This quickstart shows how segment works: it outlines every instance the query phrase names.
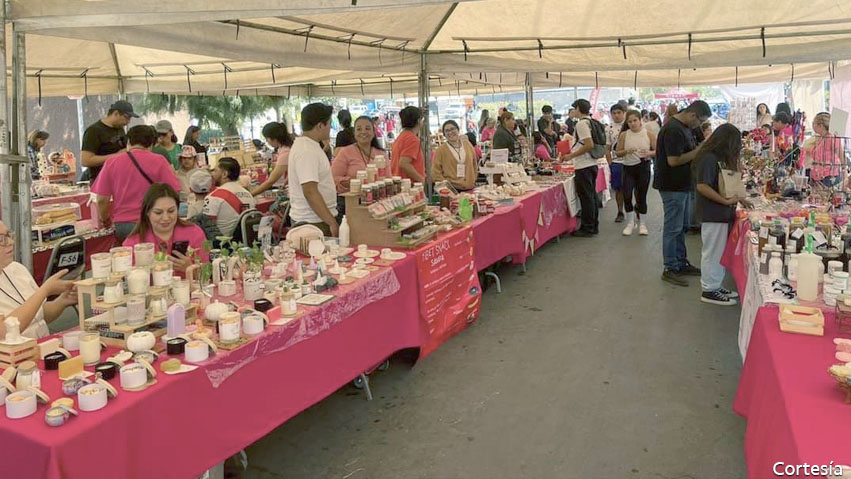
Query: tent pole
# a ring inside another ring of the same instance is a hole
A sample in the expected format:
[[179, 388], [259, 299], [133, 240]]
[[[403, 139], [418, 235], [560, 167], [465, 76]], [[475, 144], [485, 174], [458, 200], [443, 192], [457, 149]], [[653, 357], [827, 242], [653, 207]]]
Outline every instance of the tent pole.
[[[14, 90], [13, 101], [14, 111], [12, 135], [13, 141], [11, 147], [14, 155], [27, 157], [27, 128], [26, 61], [25, 33], [17, 31], [16, 25], [12, 23], [13, 45], [12, 74]], [[28, 163], [18, 166], [17, 196], [18, 220], [14, 227], [16, 234], [16, 254], [18, 261], [28, 269], [32, 270], [31, 208], [31, 176]]]
[[[0, 154], [9, 154], [8, 90], [6, 68], [6, 1], [3, 0], [0, 6], [0, 67], [2, 71], [0, 78], [0, 115]], [[18, 166], [7, 164], [0, 164], [0, 204], [3, 208], [0, 212], [0, 220], [4, 221], [7, 226], [14, 229], [16, 212], [13, 201], [12, 169]]]
[[526, 74], [525, 86], [527, 131], [527, 140], [529, 151], [533, 151], [534, 142], [533, 135], [536, 126], [534, 118], [533, 84], [532, 81], [532, 73], [528, 72]]
[[425, 190], [430, 197], [431, 191], [430, 177], [429, 179], [431, 161], [430, 156], [429, 103], [430, 89], [427, 62], [427, 54], [421, 52], [420, 57], [420, 68], [418, 82], [418, 101], [423, 117], [423, 121], [420, 133], [421, 148], [422, 148], [425, 160]]

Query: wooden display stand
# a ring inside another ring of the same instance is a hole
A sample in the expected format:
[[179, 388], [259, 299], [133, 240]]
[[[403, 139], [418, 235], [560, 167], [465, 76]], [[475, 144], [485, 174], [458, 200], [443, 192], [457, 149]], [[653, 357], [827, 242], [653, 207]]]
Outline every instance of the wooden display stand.
[[0, 343], [0, 368], [6, 368], [16, 366], [24, 361], [33, 360], [37, 361], [39, 358], [39, 349], [36, 339], [30, 339], [22, 343], [13, 345]]
[[352, 245], [363, 244], [374, 246], [404, 248], [414, 248], [429, 240], [435, 235], [436, 231], [426, 235], [414, 241], [402, 243], [402, 235], [424, 227], [423, 220], [406, 228], [394, 230], [390, 228], [390, 219], [398, 217], [407, 217], [421, 213], [427, 204], [423, 201], [413, 204], [402, 211], [394, 211], [380, 217], [373, 217], [366, 206], [359, 204], [359, 194], [353, 193], [342, 194], [346, 202], [346, 215], [350, 230], [350, 241]]
[[[107, 321], [105, 328], [100, 325], [97, 329], [103, 342], [108, 345], [122, 348], [126, 347], [126, 338], [135, 332], [142, 330], [148, 330], [158, 338], [165, 334], [167, 330], [166, 326], [155, 327], [154, 324], [166, 321], [166, 314], [156, 316], [147, 311], [145, 321], [139, 325], [115, 324], [115, 307], [126, 305], [127, 294], [122, 301], [114, 303], [106, 303], [98, 300], [97, 288], [105, 283], [107, 279], [98, 279], [90, 278], [75, 282], [78, 294], [79, 327], [81, 331], [94, 330], [86, 324], [86, 313], [86, 304], [90, 304], [90, 309], [103, 311], [106, 315]], [[197, 318], [197, 305], [191, 303], [186, 309], [185, 319], [188, 324]], [[162, 287], [150, 286], [148, 292], [148, 298], [153, 293], [167, 293], [169, 287]]]
[[780, 331], [818, 336], [824, 336], [824, 316], [820, 308], [809, 307], [785, 304], [780, 305], [779, 319]]

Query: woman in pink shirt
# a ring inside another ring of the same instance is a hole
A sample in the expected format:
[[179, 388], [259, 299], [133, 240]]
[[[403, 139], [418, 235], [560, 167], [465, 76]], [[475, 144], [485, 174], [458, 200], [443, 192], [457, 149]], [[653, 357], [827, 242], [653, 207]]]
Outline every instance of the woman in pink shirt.
[[483, 142], [490, 141], [492, 140], [495, 133], [495, 126], [496, 122], [495, 118], [489, 117], [486, 121], [484, 129], [481, 132], [481, 136], [480, 140]]
[[829, 187], [837, 183], [840, 178], [840, 170], [845, 158], [844, 149], [840, 139], [829, 132], [830, 113], [822, 112], [814, 117], [812, 126], [815, 134], [812, 140], [803, 147], [805, 156], [810, 164], [810, 174], [813, 181], [820, 182]]
[[289, 133], [284, 122], [270, 122], [263, 127], [262, 133], [267, 143], [275, 149], [275, 166], [265, 181], [260, 185], [251, 190], [252, 195], [256, 196], [266, 191], [274, 186], [283, 187], [286, 183], [286, 179], [288, 164], [288, 157], [290, 149], [293, 143], [293, 137]]
[[[366, 169], [368, 164], [373, 162], [376, 156], [385, 154], [384, 150], [380, 148], [378, 141], [375, 135], [373, 122], [369, 117], [361, 116], [355, 122], [354, 127], [356, 143], [342, 148], [334, 159], [331, 168], [337, 192], [341, 194], [349, 192], [349, 183], [351, 179], [356, 178], [357, 171]], [[389, 163], [385, 159], [385, 168], [379, 171], [379, 176], [390, 176]]]
[[535, 146], [535, 157], [540, 160], [545, 161], [551, 161], [552, 159], [550, 154], [549, 149], [541, 133], [537, 131], [533, 133], [533, 137]]
[[[191, 250], [198, 252], [201, 257], [202, 261], [209, 261], [209, 256], [202, 247], [206, 237], [202, 229], [198, 226], [178, 218], [178, 209], [179, 197], [173, 188], [165, 184], [153, 184], [145, 195], [142, 204], [141, 216], [135, 228], [123, 242], [123, 246], [132, 246], [139, 243], [148, 242], [153, 243], [158, 251], [165, 252], [179, 276], [183, 276], [185, 271], [194, 261]], [[173, 249], [174, 244], [179, 242], [187, 242], [189, 247], [186, 255]]]

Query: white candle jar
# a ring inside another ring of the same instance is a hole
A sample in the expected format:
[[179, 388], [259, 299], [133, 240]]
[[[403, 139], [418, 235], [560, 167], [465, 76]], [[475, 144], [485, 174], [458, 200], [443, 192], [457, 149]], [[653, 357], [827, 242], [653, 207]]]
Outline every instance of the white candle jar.
[[172, 294], [175, 301], [185, 307], [188, 307], [190, 303], [190, 289], [189, 282], [185, 280], [180, 280], [172, 282]]
[[126, 301], [127, 315], [127, 324], [133, 326], [142, 324], [145, 322], [146, 312], [146, 300], [145, 296], [132, 296]]
[[167, 286], [170, 284], [173, 274], [171, 263], [167, 261], [158, 261], [154, 263], [152, 270], [153, 286]]
[[98, 333], [85, 333], [80, 338], [80, 355], [86, 365], [90, 365], [97, 364], [101, 359], [101, 348], [100, 337]]
[[243, 295], [245, 300], [249, 301], [253, 301], [261, 298], [263, 293], [263, 284], [261, 280], [252, 278], [248, 278], [243, 280]]
[[219, 339], [222, 344], [232, 344], [239, 341], [241, 334], [241, 320], [240, 313], [236, 312], [227, 312], [222, 314], [218, 323], [219, 333]]
[[147, 293], [150, 282], [150, 273], [144, 268], [138, 267], [131, 270], [127, 277], [128, 293], [134, 295], [143, 295]]
[[154, 243], [139, 243], [134, 246], [135, 265], [138, 267], [145, 267], [153, 264], [155, 254]]
[[122, 302], [124, 298], [124, 292], [123, 281], [112, 279], [105, 283], [103, 298], [105, 303], [113, 304]]
[[112, 256], [112, 272], [117, 273], [124, 273], [128, 271], [132, 268], [132, 248], [120, 246], [109, 249]]
[[108, 278], [111, 272], [112, 264], [111, 253], [96, 253], [91, 256], [92, 272], [92, 277], [96, 279], [103, 279]]

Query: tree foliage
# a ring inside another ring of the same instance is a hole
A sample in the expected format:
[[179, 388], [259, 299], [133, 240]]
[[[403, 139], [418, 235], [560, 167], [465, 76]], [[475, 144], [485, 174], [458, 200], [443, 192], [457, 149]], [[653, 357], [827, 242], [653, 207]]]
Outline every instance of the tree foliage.
[[296, 100], [282, 97], [258, 96], [198, 96], [154, 94], [146, 94], [137, 99], [133, 98], [133, 103], [139, 113], [144, 114], [174, 113], [185, 109], [193, 119], [198, 119], [202, 128], [218, 127], [226, 135], [238, 135], [243, 122], [263, 114], [271, 109], [277, 110], [279, 117], [281, 108], [288, 105]]

